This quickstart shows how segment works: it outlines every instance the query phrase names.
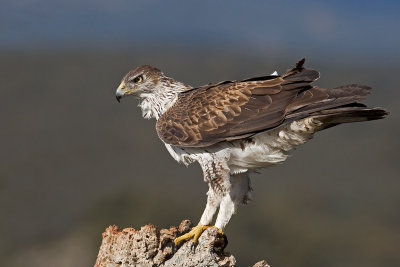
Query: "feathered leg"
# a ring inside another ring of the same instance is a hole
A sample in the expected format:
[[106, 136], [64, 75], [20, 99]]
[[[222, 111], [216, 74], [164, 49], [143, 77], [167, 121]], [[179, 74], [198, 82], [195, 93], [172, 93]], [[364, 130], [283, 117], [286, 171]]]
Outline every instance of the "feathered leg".
[[191, 231], [181, 236], [180, 236], [174, 240], [175, 244], [177, 245], [183, 241], [188, 240], [193, 238], [193, 242], [196, 243], [203, 231], [210, 227], [211, 227], [211, 223], [214, 215], [216, 211], [220, 204], [222, 197], [217, 194], [214, 191], [211, 187], [210, 188], [207, 194], [207, 196], [208, 194], [206, 207], [200, 220], [200, 221], [197, 226], [193, 227]]
[[221, 201], [219, 212], [216, 221], [215, 226], [220, 229], [223, 230], [227, 224], [234, 213], [236, 212], [238, 204], [246, 204], [251, 198], [250, 193], [252, 189], [251, 186], [249, 174], [247, 172], [245, 173], [238, 174], [230, 176], [231, 187], [228, 193], [224, 195]]
[[212, 221], [214, 215], [221, 202], [222, 197], [220, 195], [216, 194], [212, 188], [209, 188], [209, 190], [207, 193], [208, 197], [207, 198], [207, 204], [205, 209], [200, 220], [200, 224], [205, 225], [210, 225]]
[[[204, 230], [210, 227], [213, 217], [216, 212], [217, 208], [221, 205], [221, 201], [225, 195], [229, 194], [230, 187], [229, 170], [226, 164], [226, 160], [219, 160], [211, 155], [207, 155], [207, 158], [203, 158], [199, 160], [199, 162], [202, 168], [204, 173], [204, 177], [205, 181], [209, 183], [209, 188], [207, 200], [207, 204], [199, 223], [195, 228], [194, 226], [190, 232], [175, 239], [175, 244], [177, 245], [183, 241], [188, 240], [193, 238], [193, 242], [196, 243], [198, 239]], [[219, 231], [222, 233], [222, 230]]]

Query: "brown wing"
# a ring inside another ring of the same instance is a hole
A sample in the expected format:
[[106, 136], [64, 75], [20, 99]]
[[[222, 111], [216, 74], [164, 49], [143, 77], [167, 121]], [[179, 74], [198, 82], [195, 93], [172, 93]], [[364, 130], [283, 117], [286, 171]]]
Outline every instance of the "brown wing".
[[303, 117], [312, 112], [324, 109], [330, 104], [336, 106], [354, 102], [354, 97], [345, 101], [337, 101], [338, 97], [331, 98], [328, 90], [310, 86], [310, 84], [319, 77], [319, 73], [314, 70], [303, 68], [304, 59], [297, 63], [295, 67], [282, 76], [268, 76], [248, 79], [240, 81], [227, 81], [190, 90], [181, 94], [176, 103], [159, 118], [156, 125], [157, 132], [160, 138], [166, 143], [173, 145], [185, 147], [203, 147], [227, 140], [233, 140], [250, 136], [256, 133], [273, 128], [281, 124], [287, 119]]

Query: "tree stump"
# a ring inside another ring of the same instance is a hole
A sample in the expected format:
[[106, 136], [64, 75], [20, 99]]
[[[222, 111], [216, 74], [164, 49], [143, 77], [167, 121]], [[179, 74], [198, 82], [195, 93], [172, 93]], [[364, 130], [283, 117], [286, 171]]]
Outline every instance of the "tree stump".
[[[192, 241], [186, 242], [176, 248], [173, 240], [178, 236], [187, 232], [192, 228], [192, 223], [188, 220], [183, 220], [179, 227], [172, 226], [168, 229], [163, 229], [159, 230], [153, 225], [146, 225], [137, 230], [130, 228], [121, 229], [116, 226], [109, 226], [103, 234], [103, 237], [96, 262], [95, 267], [105, 267], [162, 266], [166, 267], [179, 266], [189, 267], [190, 266], [227, 266], [225, 267], [235, 266], [236, 260], [234, 256], [228, 252], [224, 251], [225, 240], [218, 234], [216, 228], [208, 228], [201, 236], [197, 245], [195, 247]], [[264, 261], [260, 261], [252, 267], [268, 267], [268, 264]]]

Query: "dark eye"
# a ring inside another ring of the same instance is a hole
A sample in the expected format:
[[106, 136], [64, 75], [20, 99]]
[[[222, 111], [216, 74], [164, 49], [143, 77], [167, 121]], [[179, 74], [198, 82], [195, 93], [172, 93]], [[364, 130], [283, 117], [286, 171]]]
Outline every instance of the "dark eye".
[[143, 81], [143, 77], [144, 76], [140, 75], [138, 76], [131, 81], [134, 83], [141, 83]]

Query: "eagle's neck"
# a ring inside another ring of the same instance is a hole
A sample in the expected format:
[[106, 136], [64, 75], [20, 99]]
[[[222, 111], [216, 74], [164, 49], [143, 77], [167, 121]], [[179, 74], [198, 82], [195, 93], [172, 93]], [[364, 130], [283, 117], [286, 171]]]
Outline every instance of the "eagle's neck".
[[161, 115], [165, 112], [175, 103], [178, 98], [179, 93], [187, 90], [192, 88], [192, 87], [176, 81], [171, 78], [163, 77], [156, 88], [150, 93], [143, 93], [140, 95], [141, 101], [139, 105], [141, 108], [143, 117], [147, 119], [154, 118], [158, 119]]

